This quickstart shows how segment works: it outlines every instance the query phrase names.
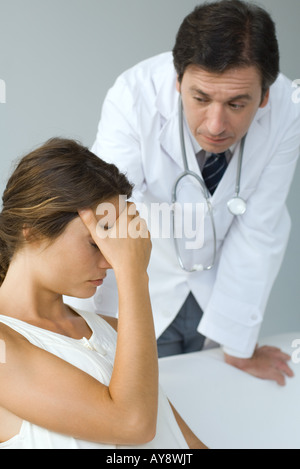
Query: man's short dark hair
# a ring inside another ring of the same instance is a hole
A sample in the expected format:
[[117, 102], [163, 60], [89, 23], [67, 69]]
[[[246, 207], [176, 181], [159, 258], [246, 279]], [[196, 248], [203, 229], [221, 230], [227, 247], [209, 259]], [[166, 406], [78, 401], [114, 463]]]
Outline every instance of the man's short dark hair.
[[210, 72], [220, 73], [233, 68], [249, 66], [256, 66], [261, 75], [262, 81], [262, 92], [264, 96], [268, 89], [275, 81], [279, 72], [279, 51], [274, 22], [268, 13], [262, 8], [256, 5], [238, 0], [223, 0], [213, 3], [205, 3], [196, 7], [183, 21], [177, 34], [176, 41], [173, 51], [174, 64], [180, 83], [186, 68], [190, 65], [196, 65]]

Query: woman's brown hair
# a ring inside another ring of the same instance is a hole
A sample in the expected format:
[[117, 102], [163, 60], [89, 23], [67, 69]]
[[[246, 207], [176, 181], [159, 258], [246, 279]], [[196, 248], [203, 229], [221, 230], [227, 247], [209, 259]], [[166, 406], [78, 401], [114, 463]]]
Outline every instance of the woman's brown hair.
[[21, 159], [13, 173], [9, 179], [2, 198], [2, 211], [0, 215], [0, 285], [2, 284], [7, 272], [12, 256], [21, 247], [24, 240], [23, 233], [24, 227], [29, 228], [35, 237], [46, 238], [53, 240], [61, 234], [71, 220], [78, 216], [78, 210], [94, 206], [99, 203], [120, 195], [130, 198], [132, 191], [132, 186], [124, 175], [120, 173], [116, 166], [105, 162], [92, 153], [85, 147], [73, 140], [58, 138], [53, 138]]

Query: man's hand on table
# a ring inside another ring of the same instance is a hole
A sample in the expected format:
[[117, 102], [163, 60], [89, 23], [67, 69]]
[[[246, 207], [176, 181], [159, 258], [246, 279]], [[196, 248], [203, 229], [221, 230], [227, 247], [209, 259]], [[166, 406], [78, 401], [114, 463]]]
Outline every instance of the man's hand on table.
[[273, 380], [277, 382], [279, 386], [284, 386], [286, 381], [285, 377], [293, 377], [294, 373], [288, 365], [287, 363], [291, 358], [290, 356], [283, 352], [278, 348], [269, 346], [256, 347], [253, 357], [248, 359], [239, 358], [228, 355], [225, 352], [225, 362], [235, 367], [260, 379]]

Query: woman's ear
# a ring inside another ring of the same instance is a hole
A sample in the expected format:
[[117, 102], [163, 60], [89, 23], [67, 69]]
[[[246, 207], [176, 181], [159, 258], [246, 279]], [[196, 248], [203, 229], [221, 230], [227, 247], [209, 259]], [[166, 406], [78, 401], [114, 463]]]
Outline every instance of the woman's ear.
[[23, 225], [22, 232], [23, 237], [25, 241], [29, 241], [28, 240], [30, 236], [30, 231], [31, 231], [29, 227], [25, 225]]
[[35, 233], [33, 228], [28, 226], [29, 225], [24, 224], [22, 229], [22, 233], [24, 242], [31, 242], [38, 238], [37, 237]]

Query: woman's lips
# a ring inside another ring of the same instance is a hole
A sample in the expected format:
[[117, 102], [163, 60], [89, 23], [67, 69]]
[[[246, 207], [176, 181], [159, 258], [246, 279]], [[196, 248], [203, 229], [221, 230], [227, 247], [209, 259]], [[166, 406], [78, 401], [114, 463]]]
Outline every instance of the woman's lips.
[[103, 279], [99, 279], [95, 280], [91, 280], [88, 282], [95, 286], [97, 287], [103, 284]]

